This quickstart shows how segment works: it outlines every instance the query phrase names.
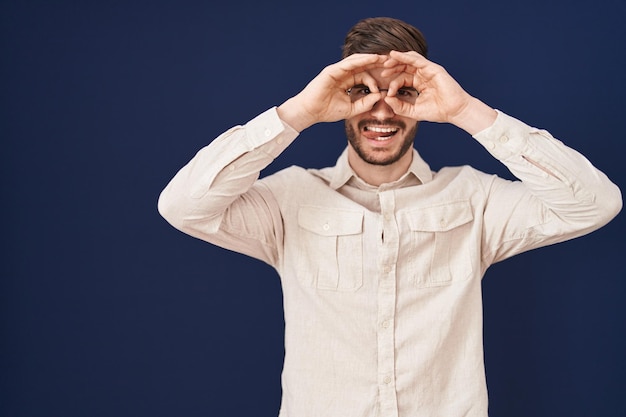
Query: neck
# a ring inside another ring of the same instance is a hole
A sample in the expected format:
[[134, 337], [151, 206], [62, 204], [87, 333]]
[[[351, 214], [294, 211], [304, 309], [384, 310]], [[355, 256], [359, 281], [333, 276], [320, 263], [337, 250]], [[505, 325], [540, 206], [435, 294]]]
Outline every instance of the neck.
[[407, 151], [399, 160], [387, 165], [381, 165], [369, 163], [364, 160], [349, 146], [348, 149], [348, 161], [352, 169], [363, 181], [373, 186], [379, 186], [386, 183], [390, 183], [399, 179], [408, 171], [412, 161], [412, 154], [411, 150]]

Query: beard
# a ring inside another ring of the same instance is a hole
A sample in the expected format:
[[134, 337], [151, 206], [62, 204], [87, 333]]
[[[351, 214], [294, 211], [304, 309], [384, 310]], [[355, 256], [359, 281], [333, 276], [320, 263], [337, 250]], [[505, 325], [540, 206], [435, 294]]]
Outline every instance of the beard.
[[[346, 119], [345, 126], [345, 130], [348, 141], [359, 157], [366, 162], [370, 164], [383, 166], [392, 164], [400, 160], [413, 145], [414, 139], [416, 135], [418, 122], [408, 131], [406, 131], [406, 125], [403, 121], [386, 120], [382, 122], [374, 120], [362, 120], [357, 124], [358, 132], [353, 127]], [[390, 127], [397, 127], [406, 133], [403, 141], [398, 151], [390, 155], [386, 155], [383, 149], [373, 149], [369, 152], [364, 149], [363, 142], [359, 140], [361, 130], [368, 124], [384, 125]]]

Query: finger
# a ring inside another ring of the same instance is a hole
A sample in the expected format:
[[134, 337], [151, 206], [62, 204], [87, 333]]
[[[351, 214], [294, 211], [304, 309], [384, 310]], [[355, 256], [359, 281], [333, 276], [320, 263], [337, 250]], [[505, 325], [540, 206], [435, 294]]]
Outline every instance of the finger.
[[389, 76], [395, 73], [406, 72], [413, 74], [420, 73], [424, 74], [427, 73], [435, 73], [439, 67], [438, 65], [428, 60], [418, 53], [413, 51], [407, 52], [390, 51], [391, 56], [384, 64], [385, 69], [382, 73], [386, 76]]
[[391, 97], [395, 97], [398, 90], [403, 87], [412, 87], [419, 91], [415, 83], [416, 81], [414, 75], [403, 72], [394, 78], [389, 82], [387, 95]]
[[397, 67], [405, 66], [403, 71], [415, 74], [420, 74], [422, 78], [430, 78], [438, 73], [445, 72], [445, 69], [441, 66], [429, 60], [420, 54], [414, 51], [404, 52], [390, 51], [390, 57], [398, 62]]
[[[343, 88], [349, 88], [355, 84], [355, 78], [360, 77], [369, 69], [379, 67], [381, 66], [386, 58], [385, 56], [370, 54], [355, 54], [335, 64], [329, 66], [325, 68], [325, 72], [333, 81], [333, 83]], [[369, 81], [365, 84], [371, 87], [372, 82]]]
[[394, 51], [390, 51], [389, 57], [399, 63], [406, 64], [419, 67], [427, 65], [432, 62], [430, 61], [422, 55], [414, 51], [402, 52]]
[[434, 121], [429, 118], [428, 114], [431, 113], [429, 105], [419, 101], [414, 104], [407, 103], [400, 100], [395, 97], [391, 97], [387, 96], [384, 100], [392, 109], [397, 115], [413, 119], [419, 121]]
[[413, 106], [394, 97], [389, 95], [387, 95], [384, 100], [392, 109], [394, 113], [400, 116], [408, 117], [412, 118], [417, 119], [414, 114]]
[[365, 70], [373, 68], [378, 66], [382, 66], [388, 58], [384, 55], [370, 54], [353, 54], [341, 61], [336, 64], [338, 68], [344, 71], [350, 72], [354, 72], [356, 70]]
[[401, 72], [406, 72], [407, 66], [408, 65], [396, 63], [398, 64], [391, 67], [385, 67], [381, 73], [381, 77], [386, 78], [394, 76], [396, 74], [403, 73]]
[[372, 93], [378, 93], [379, 91], [378, 83], [374, 77], [368, 72], [364, 71], [354, 75], [354, 84], [352, 85], [362, 84], [366, 85]]
[[414, 51], [404, 52], [390, 51], [393, 53], [383, 64], [384, 69], [380, 76], [387, 77], [403, 72], [407, 72], [412, 74], [416, 73], [425, 67], [426, 64], [431, 62], [426, 60], [423, 56]]
[[356, 101], [352, 104], [351, 117], [371, 110], [377, 102], [381, 99], [382, 95], [379, 93], [372, 93], [361, 99]]
[[352, 114], [355, 115], [371, 110], [376, 103], [382, 98], [376, 79], [368, 72], [365, 71], [355, 74], [352, 86], [361, 84], [365, 85], [370, 89], [370, 93], [362, 98], [352, 103], [353, 105], [352, 110]]

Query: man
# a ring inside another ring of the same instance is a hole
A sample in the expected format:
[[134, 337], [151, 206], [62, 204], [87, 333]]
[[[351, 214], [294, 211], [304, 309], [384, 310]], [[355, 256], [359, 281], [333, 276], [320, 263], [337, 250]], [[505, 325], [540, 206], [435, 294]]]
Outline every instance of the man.
[[[518, 253], [580, 236], [604, 225], [621, 210], [621, 194], [617, 187], [582, 156], [548, 134], [495, 110], [465, 92], [442, 67], [427, 60], [425, 39], [417, 29], [396, 19], [378, 18], [359, 21], [346, 36], [342, 60], [323, 69], [300, 93], [243, 125], [232, 128], [203, 149], [175, 176], [159, 198], [159, 211], [173, 226], [197, 238], [261, 259], [274, 267], [280, 274], [284, 296], [286, 353], [282, 381], [281, 417], [487, 416], [487, 399], [482, 346], [481, 278], [490, 265]], [[448, 122], [468, 132], [521, 180], [509, 181], [464, 166], [432, 172], [412, 146], [419, 121]], [[334, 167], [314, 171], [293, 167], [259, 180], [259, 172], [284, 150], [303, 130], [315, 123], [344, 120], [349, 145]]]

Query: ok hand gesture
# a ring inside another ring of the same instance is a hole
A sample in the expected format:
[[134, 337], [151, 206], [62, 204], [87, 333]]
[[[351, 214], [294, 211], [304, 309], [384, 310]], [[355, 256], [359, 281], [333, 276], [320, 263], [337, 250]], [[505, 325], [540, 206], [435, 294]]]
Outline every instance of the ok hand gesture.
[[[385, 100], [396, 114], [418, 120], [425, 121], [451, 123], [473, 134], [492, 124], [496, 116], [495, 111], [467, 93], [447, 72], [443, 67], [430, 61], [416, 52], [404, 52], [390, 51], [389, 59], [384, 62], [385, 70], [380, 74], [384, 77], [392, 78]], [[401, 100], [395, 96], [401, 87], [414, 87], [420, 93], [413, 103]]]
[[[363, 54], [355, 54], [325, 68], [299, 93], [278, 107], [279, 117], [297, 130], [301, 131], [317, 122], [332, 122], [345, 119], [371, 110], [378, 101], [383, 97], [375, 78], [370, 74], [370, 70], [384, 68], [380, 74], [384, 78], [390, 80], [384, 99], [396, 114], [420, 121], [443, 122], [451, 123], [473, 134], [492, 124], [497, 115], [495, 111], [467, 93], [461, 87], [442, 67], [428, 60], [416, 52], [403, 52], [391, 51], [389, 55]], [[415, 100], [400, 100], [398, 93], [404, 87], [413, 87], [420, 93]], [[355, 99], [347, 94], [347, 90], [358, 85], [366, 87], [367, 93]]]
[[[281, 118], [297, 130], [300, 131], [318, 122], [332, 122], [348, 118], [366, 111], [370, 110], [381, 97], [376, 81], [367, 71], [373, 68], [380, 68], [388, 58], [387, 56], [371, 54], [354, 54], [336, 63], [326, 67], [298, 94], [279, 106], [278, 111]], [[356, 85], [365, 85], [373, 92], [360, 100], [352, 101], [347, 93], [348, 89]]]

